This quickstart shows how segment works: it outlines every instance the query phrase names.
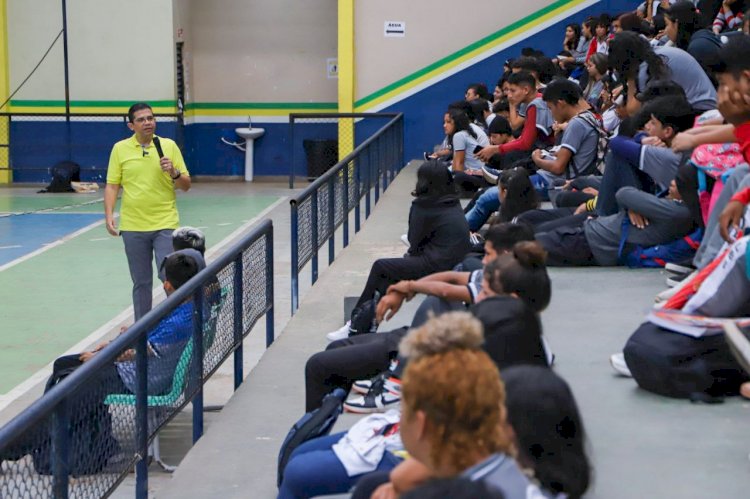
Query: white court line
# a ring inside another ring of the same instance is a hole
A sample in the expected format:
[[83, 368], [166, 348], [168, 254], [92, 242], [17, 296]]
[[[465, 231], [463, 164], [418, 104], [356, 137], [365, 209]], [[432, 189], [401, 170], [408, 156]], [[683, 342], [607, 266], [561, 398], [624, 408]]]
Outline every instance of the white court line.
[[233, 224], [230, 222], [226, 222], [222, 223], [218, 223], [217, 226], [227, 226]]
[[104, 223], [104, 219], [100, 220], [82, 228], [51, 243], [44, 244], [38, 249], [1, 266], [0, 267], [0, 272], [1, 272], [21, 263], [41, 254], [74, 238]]
[[106, 237], [102, 238], [95, 238], [89, 240], [92, 242], [107, 241], [113, 238], [111, 237]]
[[23, 246], [21, 245], [10, 245], [6, 246], [0, 246], [0, 250], [7, 249], [15, 249], [20, 248]]
[[[105, 324], [101, 326], [85, 338], [61, 355], [67, 355], [79, 353], [108, 334], [117, 326], [132, 317], [133, 309], [132, 304]], [[40, 383], [48, 378], [52, 371], [54, 360], [6, 393], [0, 396], [0, 412], [12, 403]], [[228, 246], [251, 226], [264, 217], [288, 198], [283, 196], [246, 223], [241, 226], [217, 244], [206, 251], [207, 260]], [[153, 298], [157, 299], [164, 296], [160, 286], [153, 289]], [[94, 226], [104, 222], [100, 221]]]

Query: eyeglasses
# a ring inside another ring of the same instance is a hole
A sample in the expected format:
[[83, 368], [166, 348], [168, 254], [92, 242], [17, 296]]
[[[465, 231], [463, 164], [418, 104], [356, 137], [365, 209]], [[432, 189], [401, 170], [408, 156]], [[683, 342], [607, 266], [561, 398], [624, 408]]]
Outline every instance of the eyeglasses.
[[152, 115], [148, 115], [150, 116], [140, 117], [135, 119], [134, 122], [136, 123], [153, 122], [155, 121], [155, 117]]

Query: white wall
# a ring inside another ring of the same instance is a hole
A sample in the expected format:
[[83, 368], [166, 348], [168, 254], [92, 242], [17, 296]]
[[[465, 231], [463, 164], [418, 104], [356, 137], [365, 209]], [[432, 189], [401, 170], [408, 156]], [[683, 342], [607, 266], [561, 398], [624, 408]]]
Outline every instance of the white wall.
[[[356, 88], [356, 98], [360, 99], [481, 39], [550, 4], [549, 0], [525, 0], [521, 1], [475, 0], [468, 2], [439, 0], [356, 0], [355, 6]], [[406, 21], [406, 36], [402, 38], [384, 38], [384, 21]]]
[[191, 80], [189, 84], [194, 102], [337, 102], [337, 81], [326, 77], [326, 58], [337, 56], [337, 31], [336, 0], [301, 1], [297, 0], [183, 0], [178, 3], [178, 9], [188, 9], [190, 13], [179, 14], [187, 24], [185, 32], [187, 49], [191, 60]]
[[[69, 0], [67, 4], [70, 87], [71, 100], [101, 101], [174, 100], [174, 40], [171, 0]], [[62, 27], [62, 13], [60, 0], [8, 0], [8, 35], [11, 89], [15, 89], [34, 67]], [[19, 100], [64, 100], [63, 48], [62, 36], [44, 62], [14, 99]]]

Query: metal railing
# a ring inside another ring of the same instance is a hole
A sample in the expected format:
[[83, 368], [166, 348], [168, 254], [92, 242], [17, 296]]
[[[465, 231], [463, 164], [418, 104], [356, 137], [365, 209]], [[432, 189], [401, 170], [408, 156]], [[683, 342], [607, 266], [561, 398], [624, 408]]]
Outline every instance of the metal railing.
[[[0, 150], [4, 150], [6, 154], [0, 154], [0, 171], [10, 171], [22, 176], [31, 176], [35, 179], [60, 161], [73, 161], [81, 166], [82, 181], [104, 181], [110, 153], [114, 143], [128, 136], [129, 132], [126, 127], [128, 115], [120, 113], [81, 114], [49, 113], [0, 113]], [[183, 142], [182, 116], [178, 114], [156, 114], [156, 120], [162, 124], [157, 129], [164, 136], [173, 138], [182, 149]], [[101, 127], [102, 123], [114, 123], [122, 126], [106, 128]]]
[[[234, 389], [243, 381], [243, 340], [259, 319], [265, 315], [266, 346], [274, 341], [273, 286], [273, 226], [266, 220], [135, 324], [52, 388], [0, 430], [0, 497], [87, 497], [105, 497], [111, 493], [136, 465], [136, 498], [148, 496], [148, 462], [149, 444], [156, 443], [157, 432], [185, 406], [192, 401], [193, 443], [201, 437], [203, 430], [203, 384], [230, 355], [234, 354]], [[182, 318], [183, 343], [174, 339], [177, 318]], [[162, 332], [157, 355], [151, 347], [157, 327]], [[169, 373], [162, 372], [173, 347], [171, 359], [180, 359]], [[172, 389], [163, 391], [155, 387], [167, 374]], [[125, 389], [127, 378], [135, 385], [134, 395]], [[123, 354], [136, 362], [123, 362]], [[171, 326], [162, 320], [169, 316]]]
[[[349, 154], [290, 201], [291, 217], [291, 290], [292, 315], [299, 308], [299, 273], [307, 263], [311, 262], [312, 284], [318, 279], [318, 251], [328, 240], [328, 260], [331, 264], [335, 257], [335, 230], [342, 226], [343, 248], [349, 245], [349, 213], [354, 210], [355, 233], [361, 229], [361, 205], [364, 198], [365, 218], [369, 218], [373, 194], [375, 204], [379, 201], [381, 189], [385, 190], [403, 166], [403, 115], [392, 113], [390, 121], [365, 140]], [[332, 115], [315, 115], [319, 117], [358, 118], [359, 114], [336, 114]]]

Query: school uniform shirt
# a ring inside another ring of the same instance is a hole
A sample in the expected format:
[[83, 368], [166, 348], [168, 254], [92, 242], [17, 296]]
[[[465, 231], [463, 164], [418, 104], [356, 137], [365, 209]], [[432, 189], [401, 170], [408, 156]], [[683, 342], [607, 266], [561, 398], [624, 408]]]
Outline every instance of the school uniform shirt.
[[345, 469], [349, 477], [371, 472], [375, 470], [382, 459], [386, 451], [393, 452], [400, 451], [404, 449], [398, 430], [398, 426], [400, 422], [400, 410], [390, 410], [382, 414], [374, 414], [366, 416], [355, 423], [337, 443], [332, 446], [333, 451]]
[[[670, 79], [676, 83], [684, 89], [688, 101], [697, 111], [704, 111], [717, 108], [717, 93], [712, 83], [699, 63], [687, 52], [677, 47], [654, 47], [654, 52], [662, 58], [670, 71]], [[645, 62], [640, 64], [637, 82], [638, 92], [642, 92], [646, 88], [651, 77], [648, 73], [648, 67]]]
[[569, 122], [561, 138], [560, 147], [570, 150], [572, 155], [565, 174], [557, 175], [542, 169], [537, 170], [537, 174], [543, 177], [549, 185], [553, 185], [555, 180], [562, 179], [570, 179], [593, 173], [596, 167], [596, 161], [599, 137], [598, 131], [579, 116], [575, 116]]
[[455, 133], [452, 140], [453, 152], [465, 151], [464, 166], [465, 170], [480, 170], [484, 164], [481, 160], [477, 158], [474, 152], [478, 146], [485, 147], [489, 144], [489, 140], [486, 134], [482, 129], [475, 125], [471, 124], [472, 129], [477, 136], [476, 138], [464, 130]]
[[462, 473], [461, 477], [467, 478], [472, 481], [482, 481], [490, 488], [501, 492], [506, 499], [538, 499], [551, 498], [556, 496], [546, 494], [525, 475], [512, 457], [499, 453], [492, 455], [483, 461], [469, 468]]
[[483, 268], [474, 271], [470, 273], [469, 280], [467, 286], [469, 292], [470, 298], [471, 303], [476, 303], [478, 297], [482, 290], [483, 286]]

